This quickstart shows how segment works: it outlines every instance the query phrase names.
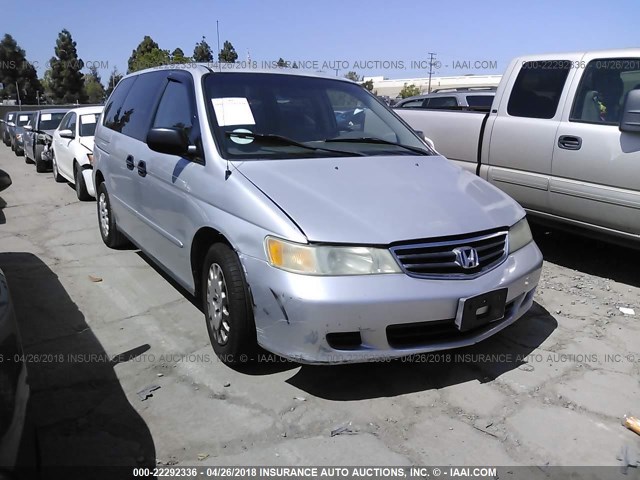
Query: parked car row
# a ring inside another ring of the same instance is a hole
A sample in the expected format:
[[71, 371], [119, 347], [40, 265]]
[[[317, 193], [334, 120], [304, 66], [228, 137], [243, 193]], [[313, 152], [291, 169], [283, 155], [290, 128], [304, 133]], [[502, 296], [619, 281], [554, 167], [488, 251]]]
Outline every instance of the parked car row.
[[7, 112], [0, 122], [0, 136], [6, 145], [11, 147], [17, 157], [24, 155], [26, 163], [35, 163], [36, 171], [40, 173], [52, 170], [56, 182], [71, 182], [75, 186], [77, 195], [80, 200], [90, 200], [96, 196], [91, 173], [93, 158], [93, 138], [98, 118], [103, 109], [102, 105], [69, 109], [52, 109], [27, 112]]

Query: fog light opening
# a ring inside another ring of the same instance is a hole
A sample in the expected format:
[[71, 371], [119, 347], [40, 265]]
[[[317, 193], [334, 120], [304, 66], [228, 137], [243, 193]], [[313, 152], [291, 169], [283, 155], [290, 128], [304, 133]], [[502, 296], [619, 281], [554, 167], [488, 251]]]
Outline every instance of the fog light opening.
[[361, 336], [359, 331], [354, 332], [342, 332], [328, 333], [326, 336], [327, 342], [333, 349], [340, 350], [354, 350], [360, 348], [362, 341]]

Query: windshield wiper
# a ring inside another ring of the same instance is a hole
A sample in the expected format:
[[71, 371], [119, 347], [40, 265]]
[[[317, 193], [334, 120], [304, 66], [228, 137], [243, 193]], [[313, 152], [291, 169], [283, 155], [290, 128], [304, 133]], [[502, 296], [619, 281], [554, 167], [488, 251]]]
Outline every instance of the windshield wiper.
[[378, 138], [372, 137], [361, 137], [357, 138], [332, 138], [323, 140], [326, 142], [358, 143], [380, 144], [385, 145], [390, 145], [400, 147], [422, 155], [431, 155], [428, 151], [420, 148], [406, 145]]
[[313, 151], [325, 151], [347, 156], [361, 156], [366, 155], [360, 152], [355, 152], [331, 149], [327, 148], [310, 146], [287, 137], [273, 134], [266, 134], [243, 132], [224, 131], [224, 134], [229, 138], [234, 137], [248, 139], [254, 139], [264, 144], [280, 145], [285, 146], [293, 146]]

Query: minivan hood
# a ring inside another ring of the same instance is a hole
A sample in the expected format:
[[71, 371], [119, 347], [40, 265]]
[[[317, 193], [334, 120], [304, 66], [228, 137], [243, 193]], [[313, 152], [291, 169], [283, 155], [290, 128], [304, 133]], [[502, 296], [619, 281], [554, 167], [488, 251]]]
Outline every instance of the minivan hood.
[[386, 245], [393, 242], [461, 234], [511, 226], [524, 216], [524, 210], [513, 200], [495, 187], [439, 156], [377, 156], [373, 157], [345, 157], [314, 159], [260, 160], [237, 163], [238, 170], [269, 197], [296, 222], [310, 241], [372, 245]]

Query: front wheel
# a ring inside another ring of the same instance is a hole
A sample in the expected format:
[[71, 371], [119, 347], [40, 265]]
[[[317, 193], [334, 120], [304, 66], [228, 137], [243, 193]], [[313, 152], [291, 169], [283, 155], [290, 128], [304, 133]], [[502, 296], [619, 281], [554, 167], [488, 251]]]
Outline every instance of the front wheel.
[[211, 246], [205, 258], [202, 275], [202, 295], [206, 324], [211, 343], [215, 352], [224, 363], [231, 365], [236, 365], [251, 362], [257, 348], [256, 331], [249, 291], [240, 262], [235, 252], [225, 244], [218, 243]]
[[41, 154], [35, 159], [36, 171], [39, 173], [43, 173], [47, 171], [47, 166], [46, 162], [42, 159], [42, 154]]
[[75, 191], [76, 189], [77, 198], [81, 201], [87, 201], [92, 200], [93, 197], [88, 193], [85, 182], [80, 165], [76, 164], [74, 171]]
[[59, 174], [57, 163], [54, 152], [52, 152], [52, 168], [54, 179], [57, 183], [62, 183], [66, 182], [66, 179]]
[[97, 192], [98, 201], [97, 202], [97, 209], [100, 233], [103, 241], [109, 248], [117, 248], [125, 245], [129, 242], [124, 235], [118, 230], [114, 216], [111, 208], [110, 201], [104, 181], [98, 185]]

